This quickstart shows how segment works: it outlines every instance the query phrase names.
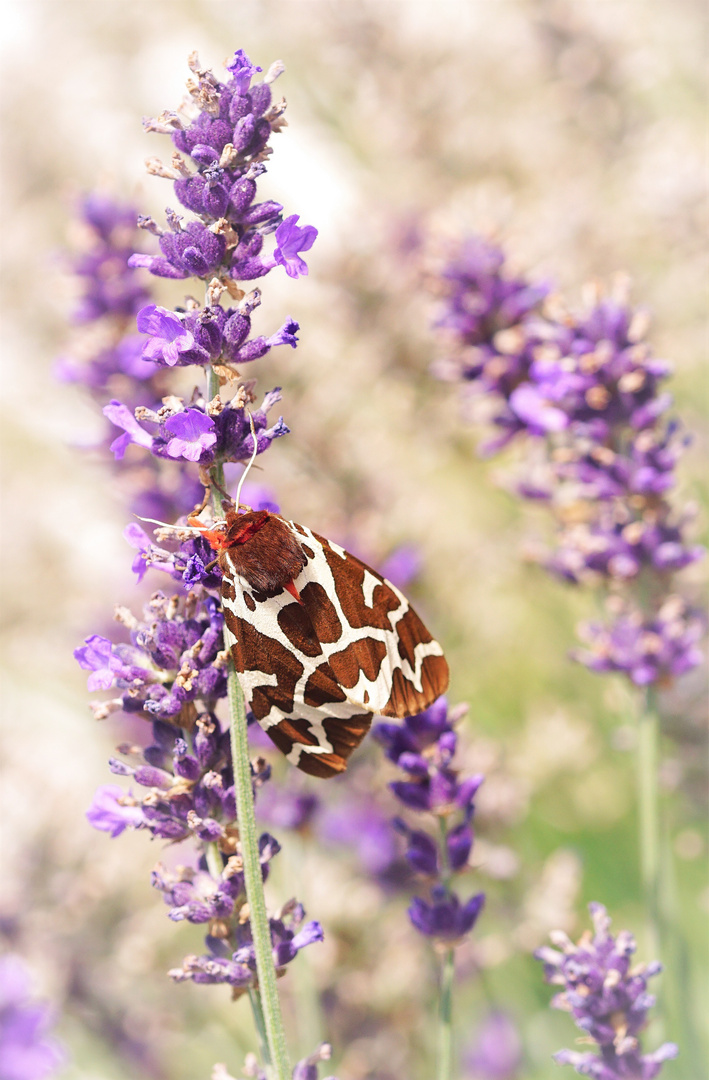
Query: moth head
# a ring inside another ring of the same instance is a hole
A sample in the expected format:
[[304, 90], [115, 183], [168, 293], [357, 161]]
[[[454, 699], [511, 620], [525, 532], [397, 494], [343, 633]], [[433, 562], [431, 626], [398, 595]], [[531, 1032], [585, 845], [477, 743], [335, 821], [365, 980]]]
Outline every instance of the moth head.
[[225, 522], [225, 531], [223, 540], [220, 550], [225, 550], [248, 543], [266, 524], [273, 515], [269, 511], [263, 510], [255, 511], [248, 509], [243, 514], [233, 510], [228, 510]]

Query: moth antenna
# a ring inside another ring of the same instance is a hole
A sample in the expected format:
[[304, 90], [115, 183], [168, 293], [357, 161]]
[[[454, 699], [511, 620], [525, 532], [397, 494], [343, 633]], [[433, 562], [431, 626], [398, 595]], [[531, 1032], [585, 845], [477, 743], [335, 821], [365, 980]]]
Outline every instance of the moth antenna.
[[202, 530], [196, 527], [187, 525], [179, 525], [166, 523], [159, 520], [141, 516], [136, 514], [135, 517], [144, 522], [148, 523], [152, 523], [167, 529], [201, 532]]
[[235, 498], [235, 504], [237, 511], [240, 505], [240, 498], [242, 487], [247, 475], [253, 464], [257, 455], [258, 449], [257, 439], [252, 414], [248, 413], [251, 432], [254, 443], [254, 448], [251, 457], [240, 478]]

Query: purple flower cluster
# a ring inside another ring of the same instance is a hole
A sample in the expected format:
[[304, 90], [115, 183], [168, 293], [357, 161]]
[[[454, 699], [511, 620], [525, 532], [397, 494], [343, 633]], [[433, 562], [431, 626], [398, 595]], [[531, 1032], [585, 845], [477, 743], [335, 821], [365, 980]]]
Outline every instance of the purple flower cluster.
[[[118, 748], [122, 756], [109, 762], [112, 773], [130, 778], [137, 787], [128, 791], [116, 785], [100, 786], [86, 815], [93, 827], [117, 837], [127, 828], [145, 830], [156, 838], [173, 842], [192, 840], [202, 852], [195, 867], [180, 867], [171, 872], [158, 864], [153, 874], [153, 886], [162, 893], [172, 920], [207, 925], [206, 955], [186, 957], [181, 968], [168, 973], [177, 981], [193, 980], [198, 983], [224, 982], [241, 989], [255, 985], [255, 963], [248, 919], [238, 828], [229, 736], [212, 711], [197, 711], [195, 689], [200, 677], [186, 673], [181, 689], [187, 689], [188, 697], [174, 721], [153, 720], [151, 743], [142, 749], [129, 744]], [[279, 969], [286, 967], [301, 948], [322, 940], [322, 929], [316, 921], [299, 928], [305, 916], [302, 906], [293, 901], [270, 919], [274, 961]], [[138, 694], [129, 708], [139, 710], [146, 683], [139, 664], [130, 664], [137, 658], [114, 646], [102, 669], [98, 669], [98, 650], [95, 640], [77, 653], [104, 685], [111, 678], [129, 687], [122, 703], [134, 693]], [[264, 881], [270, 861], [281, 850], [274, 836], [263, 832], [258, 843]], [[253, 785], [256, 791], [270, 778], [270, 768], [261, 757], [252, 762]], [[163, 630], [153, 642], [165, 665], [173, 644]], [[203, 704], [225, 693], [223, 670], [217, 671], [222, 684], [203, 696]], [[142, 702], [144, 711], [151, 714], [150, 699]]]
[[257, 454], [263, 453], [275, 439], [289, 432], [281, 416], [271, 428], [267, 427], [267, 413], [280, 399], [280, 387], [265, 394], [261, 407], [249, 414], [238, 397], [222, 407], [220, 401], [210, 416], [210, 405], [198, 394], [187, 407], [182, 399], [171, 398], [157, 411], [142, 407], [135, 411], [141, 419], [158, 426], [151, 432], [144, 428], [133, 413], [119, 401], [113, 400], [103, 410], [105, 416], [124, 432], [112, 442], [111, 449], [117, 459], [123, 458], [129, 445], [134, 444], [143, 447], [156, 457], [166, 459], [179, 459], [208, 466], [217, 460], [221, 463], [243, 460], [253, 454], [254, 444], [249, 415], [253, 421], [256, 437]]
[[652, 1053], [644, 1055], [638, 1037], [647, 1024], [647, 1013], [656, 1000], [647, 990], [647, 980], [662, 970], [659, 963], [630, 966], [636, 946], [633, 936], [625, 930], [614, 936], [610, 933], [610, 919], [603, 905], [593, 902], [589, 906], [594, 929], [593, 934], [586, 932], [576, 945], [560, 930], [551, 935], [555, 948], [542, 947], [534, 954], [544, 965], [546, 982], [563, 988], [552, 1001], [553, 1007], [570, 1012], [588, 1040], [598, 1045], [600, 1053], [563, 1050], [553, 1055], [556, 1063], [573, 1065], [578, 1073], [600, 1080], [650, 1080], [659, 1075], [664, 1061], [678, 1056], [677, 1046], [668, 1042]]
[[[631, 307], [621, 285], [608, 297], [595, 290], [580, 313], [572, 314], [550, 297], [548, 285], [534, 285], [507, 272], [502, 249], [477, 237], [466, 239], [439, 275], [442, 309], [436, 324], [449, 347], [449, 357], [437, 365], [441, 377], [463, 382], [494, 407], [493, 423], [500, 433], [485, 446], [493, 452], [524, 435], [545, 449], [543, 467], [521, 480], [517, 489], [521, 496], [549, 503], [557, 522], [557, 548], [544, 562], [549, 571], [569, 582], [600, 582], [610, 591], [624, 593], [623, 615], [607, 625], [586, 628], [589, 649], [575, 654], [594, 671], [623, 671], [635, 684], [664, 683], [699, 663], [700, 615], [674, 595], [672, 575], [701, 558], [705, 550], [686, 539], [687, 515], [679, 517], [667, 497], [676, 482], [674, 472], [686, 441], [677, 422], [665, 417], [673, 399], [663, 388], [671, 367], [654, 356], [645, 337], [648, 325], [646, 312]], [[662, 613], [669, 602], [673, 612], [670, 627]]]
[[[282, 129], [285, 102], [273, 104], [270, 85], [284, 69], [275, 63], [261, 82], [250, 83], [260, 70], [240, 49], [227, 65], [230, 75], [226, 82], [219, 82], [212, 72], [201, 68], [195, 55], [190, 58], [190, 67], [196, 77], [187, 86], [198, 111], [194, 119], [171, 112], [145, 122], [148, 130], [171, 134], [175, 149], [169, 169], [154, 161], [151, 170], [174, 181], [174, 192], [181, 205], [199, 218], [184, 225], [181, 217], [169, 210], [167, 232], [150, 219], [141, 219], [142, 226], [159, 236], [160, 256], [134, 255], [129, 259], [130, 266], [142, 266], [159, 276], [174, 278], [221, 276], [241, 281], [258, 279], [280, 264], [292, 278], [309, 272], [300, 253], [310, 250], [318, 233], [312, 226], [298, 226], [299, 215], [282, 218], [283, 207], [274, 201], [256, 202], [258, 177], [265, 171], [271, 133]], [[264, 239], [273, 232], [276, 243], [271, 255], [263, 255]]]
[[453, 946], [472, 930], [484, 904], [484, 893], [478, 893], [463, 903], [450, 885], [451, 877], [467, 868], [473, 844], [472, 821], [475, 795], [483, 780], [481, 775], [461, 778], [453, 763], [457, 742], [454, 726], [461, 714], [457, 709], [449, 712], [446, 698], [439, 698], [427, 711], [406, 718], [402, 725], [387, 722], [376, 724], [372, 734], [385, 750], [387, 758], [403, 771], [406, 778], [389, 784], [395, 796], [409, 811], [434, 815], [438, 820], [441, 835], [435, 838], [422, 829], [413, 828], [401, 818], [395, 819], [395, 827], [406, 839], [406, 859], [412, 869], [430, 881], [430, 900], [415, 897], [409, 909], [410, 921], [420, 933]]
[[[248, 918], [240, 922], [239, 914], [247, 901], [238, 871], [230, 876], [228, 863], [222, 881], [216, 884], [211, 876], [205, 875], [199, 904], [191, 905], [199, 909], [191, 916], [181, 914], [183, 907], [172, 907], [170, 917], [176, 920], [187, 918], [194, 922], [210, 922], [210, 932], [206, 939], [208, 953], [201, 956], [189, 956], [184, 959], [182, 966], [168, 973], [175, 982], [193, 981], [198, 984], [228, 983], [237, 993], [256, 985], [256, 963]], [[301, 928], [304, 918], [303, 906], [292, 900], [269, 920], [275, 967], [280, 974], [301, 949], [323, 940], [322, 928], [317, 921], [310, 921]], [[166, 903], [173, 905], [175, 896], [181, 900], [184, 887], [190, 888], [190, 881], [169, 882], [161, 875], [156, 875], [156, 887], [163, 891]], [[233, 862], [238, 864], [240, 860], [234, 857]], [[209, 914], [213, 909], [217, 915]]]
[[119, 203], [105, 194], [93, 193], [82, 198], [78, 207], [78, 217], [86, 238], [83, 249], [68, 262], [80, 285], [80, 296], [72, 319], [80, 327], [71, 346], [71, 355], [62, 356], [55, 362], [55, 374], [61, 381], [86, 385], [97, 397], [103, 397], [112, 385], [124, 387], [149, 381], [156, 373], [156, 365], [142, 356], [143, 341], [135, 331], [135, 317], [151, 296], [144, 283], [144, 275], [129, 266], [128, 261], [137, 239], [137, 212], [131, 205]]
[[[176, 148], [169, 169], [152, 159], [148, 170], [173, 180], [176, 197], [198, 219], [186, 222], [171, 209], [166, 212], [168, 230], [103, 196], [88, 196], [80, 208], [92, 242], [72, 266], [84, 285], [77, 321], [93, 323], [94, 337], [75, 343], [75, 355], [57, 361], [57, 374], [62, 380], [85, 383], [97, 397], [115, 399], [104, 410], [107, 419], [125, 432], [110, 444], [135, 513], [171, 521], [201, 501], [198, 468], [249, 458], [253, 448], [246, 408], [253, 400], [253, 383], [238, 387], [230, 401], [197, 393], [189, 401], [169, 395], [168, 369], [190, 365], [213, 369], [223, 387], [239, 379], [238, 366], [259, 359], [276, 346], [297, 347], [298, 323], [290, 317], [270, 335], [252, 335], [252, 317], [262, 298], [258, 287], [245, 294], [237, 282], [259, 278], [281, 265], [292, 278], [308, 273], [302, 254], [311, 248], [318, 232], [311, 226], [298, 226], [298, 214], [282, 219], [282, 206], [271, 201], [256, 202], [258, 177], [265, 173], [271, 133], [282, 128], [285, 103], [272, 104], [270, 85], [283, 68], [276, 63], [262, 82], [250, 85], [257, 69], [240, 50], [229, 63], [229, 78], [222, 84], [192, 56], [190, 63], [195, 77], [188, 85], [197, 113], [187, 118], [171, 112], [147, 123], [148, 130], [171, 133]], [[141, 270], [173, 278], [199, 277], [208, 286], [205, 307], [190, 297], [174, 312], [150, 302], [150, 294], [141, 282]], [[273, 390], [253, 413], [259, 454], [288, 430], [282, 418], [268, 428], [265, 415], [280, 396]], [[136, 252], [136, 225], [159, 237], [160, 256]], [[276, 245], [269, 256], [263, 252], [264, 239], [273, 232]], [[164, 464], [165, 458], [179, 463], [180, 481]], [[224, 292], [237, 303], [224, 309], [219, 301]], [[149, 454], [125, 453], [130, 443], [142, 448]], [[145, 420], [159, 426], [152, 432], [141, 426]]]
[[[133, 568], [140, 581], [150, 568], [167, 575], [175, 592], [154, 592], [139, 619], [124, 607], [116, 611], [128, 639], [116, 643], [101, 634], [90, 635], [74, 655], [89, 675], [89, 691], [109, 691], [109, 697], [92, 705], [97, 718], [120, 712], [145, 720], [146, 746], [123, 743], [108, 764], [114, 775], [127, 778], [132, 786], [102, 785], [86, 815], [92, 825], [116, 838], [129, 827], [171, 843], [187, 841], [197, 850], [191, 866], [168, 870], [158, 866], [152, 880], [169, 906], [169, 918], [206, 925], [206, 955], [188, 957], [172, 978], [200, 983], [226, 982], [236, 991], [256, 984], [256, 969], [245, 891], [230, 742], [216, 712], [227, 693], [228, 651], [225, 647], [220, 599], [221, 574], [207, 541], [193, 530], [171, 524], [201, 503], [205, 487], [225, 495], [225, 466], [262, 453], [287, 430], [282, 418], [269, 425], [268, 413], [280, 399], [280, 389], [268, 392], [254, 409], [254, 382], [240, 383], [236, 366], [256, 360], [278, 345], [297, 346], [298, 323], [290, 317], [270, 337], [252, 335], [252, 316], [262, 297], [258, 288], [246, 294], [234, 280], [261, 277], [278, 264], [293, 278], [308, 271], [301, 254], [313, 245], [316, 229], [298, 226], [296, 214], [283, 221], [279, 204], [255, 202], [257, 178], [265, 171], [270, 133], [280, 128], [283, 105], [271, 105], [270, 83], [281, 70], [276, 64], [263, 83], [249, 85], [257, 70], [240, 50], [229, 63], [229, 79], [223, 85], [191, 59], [196, 80], [188, 85], [199, 110], [189, 122], [167, 112], [148, 128], [173, 132], [176, 148], [169, 171], [153, 161], [149, 170], [174, 179], [177, 199], [199, 219], [187, 223], [168, 209], [168, 232], [142, 217], [138, 224], [159, 237], [160, 255], [136, 253], [132, 230], [125, 231], [135, 214], [107, 202], [86, 201], [95, 242], [84, 261], [88, 277], [115, 265], [118, 285], [113, 291], [89, 287], [84, 318], [114, 326], [113, 353], [93, 362], [93, 374], [83, 379], [99, 397], [116, 394], [102, 412], [120, 433], [110, 444], [117, 470], [128, 484], [135, 511], [168, 522], [153, 542], [135, 521], [123, 534], [136, 553]], [[283, 970], [301, 948], [323, 939], [319, 923], [304, 923], [303, 907], [293, 901], [270, 919], [275, 966]], [[175, 312], [151, 303], [146, 290], [133, 284], [142, 267], [167, 278], [201, 277], [207, 287], [205, 307], [189, 297]], [[196, 388], [188, 400], [170, 394], [170, 368], [191, 366], [208, 370], [208, 389]], [[279, 510], [269, 492], [251, 483], [242, 492], [254, 509]], [[263, 879], [280, 844], [267, 832], [259, 844]], [[269, 779], [270, 767], [259, 757], [251, 763], [254, 791]], [[268, 257], [261, 248], [267, 235], [275, 233], [276, 247]], [[225, 292], [235, 303], [226, 309], [218, 302]], [[134, 359], [120, 366], [120, 350]], [[133, 318], [140, 334], [127, 334]]]
[[[150, 299], [150, 292], [142, 283], [145, 273], [127, 266], [139, 235], [136, 224], [137, 211], [104, 195], [90, 194], [80, 204], [80, 219], [88, 239], [82, 252], [72, 260], [72, 267], [82, 286], [81, 297], [75, 319], [79, 324], [68, 353], [55, 362], [55, 375], [60, 381], [84, 385], [97, 401], [105, 402], [106, 398], [118, 394], [131, 405], [122, 406], [129, 415], [137, 407], [149, 405], [158, 410], [168, 390], [163, 367], [148, 356], [143, 356], [145, 340], [135, 329], [135, 319]], [[159, 458], [137, 459], [114, 459], [114, 467], [134, 513], [168, 521], [189, 511], [201, 497], [202, 487], [186, 459], [179, 460], [179, 481], [166, 470]], [[107, 453], [112, 439], [108, 417], [104, 448]]]
[[139, 620], [126, 609], [118, 609], [117, 616], [130, 632], [130, 643], [113, 644], [101, 635], [91, 635], [74, 654], [81, 667], [92, 672], [88, 680], [89, 691], [118, 689], [121, 696], [98, 707], [102, 716], [119, 709], [126, 713], [140, 713], [151, 719], [164, 720], [185, 728], [191, 727], [197, 704], [211, 712], [217, 700], [226, 695], [226, 672], [227, 656], [223, 640], [223, 616], [214, 597], [204, 594], [200, 598], [193, 592], [171, 596], [156, 591], [146, 606], [143, 620]]
[[51, 1021], [51, 1014], [47, 1005], [32, 1000], [30, 978], [26, 966], [18, 956], [8, 954], [0, 958], [0, 1076], [5, 1080], [42, 1080], [55, 1074], [64, 1063], [65, 1055], [59, 1044], [48, 1032]]

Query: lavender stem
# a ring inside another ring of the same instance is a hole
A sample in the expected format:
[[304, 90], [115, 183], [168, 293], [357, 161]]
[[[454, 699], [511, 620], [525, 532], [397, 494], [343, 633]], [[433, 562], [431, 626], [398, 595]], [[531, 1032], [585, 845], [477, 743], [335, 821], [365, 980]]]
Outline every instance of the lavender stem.
[[453, 1036], [452, 1013], [452, 994], [454, 978], [454, 949], [449, 947], [444, 955], [441, 972], [439, 1013], [437, 1080], [451, 1080], [453, 1073]]
[[262, 1060], [267, 1071], [271, 1070], [273, 1065], [269, 1048], [262, 1003], [260, 994], [258, 988], [249, 988], [249, 997], [255, 1025], [258, 1033], [261, 1056]]
[[291, 1073], [280, 1005], [277, 989], [269, 922], [266, 909], [255, 816], [251, 771], [248, 747], [246, 712], [243, 694], [235, 668], [230, 661], [228, 685], [231, 742], [237, 814], [246, 894], [249, 906], [250, 920], [264, 1024], [271, 1061], [268, 1080], [290, 1080]]
[[638, 785], [639, 840], [642, 883], [646, 910], [647, 948], [652, 955], [659, 955], [659, 913], [658, 909], [660, 861], [658, 782], [659, 738], [659, 721], [653, 689], [648, 688], [638, 722], [638, 751], [637, 755]]

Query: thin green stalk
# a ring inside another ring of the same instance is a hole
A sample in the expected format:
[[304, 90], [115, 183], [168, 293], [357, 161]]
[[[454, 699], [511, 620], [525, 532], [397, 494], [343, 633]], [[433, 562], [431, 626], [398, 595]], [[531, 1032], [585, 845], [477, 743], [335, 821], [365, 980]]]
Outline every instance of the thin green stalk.
[[[228, 694], [230, 713], [230, 730], [236, 804], [244, 877], [259, 987], [249, 993], [261, 1047], [263, 1060], [269, 1080], [290, 1080], [291, 1073], [276, 981], [269, 921], [267, 914], [259, 854], [248, 743], [245, 702], [234, 666], [230, 660], [228, 678]], [[223, 466], [219, 464], [211, 470], [211, 501], [215, 518], [224, 517], [219, 488], [224, 486]], [[219, 391], [219, 377], [210, 365], [207, 369], [207, 396], [211, 401]], [[219, 877], [221, 873], [221, 859], [215, 845], [210, 845], [207, 856], [210, 869], [214, 866]]]
[[647, 931], [647, 954], [660, 958], [659, 909], [660, 881], [660, 832], [658, 776], [660, 728], [653, 690], [648, 689], [644, 705], [639, 717], [637, 765], [638, 769], [638, 804], [640, 859]]
[[[324, 1024], [318, 987], [308, 950], [303, 950], [289, 972], [289, 981], [292, 986], [292, 998], [295, 1011], [295, 1029], [297, 1033], [297, 1057], [304, 1057], [323, 1041]], [[301, 834], [295, 830], [289, 835], [288, 843], [279, 857], [280, 868], [295, 896], [301, 896], [304, 891], [307, 875], [306, 845]]]
[[261, 1056], [265, 1069], [270, 1072], [273, 1066], [269, 1047], [262, 1004], [259, 990], [252, 987], [249, 991], [249, 997], [255, 1024], [258, 1033]]
[[453, 1070], [453, 1035], [452, 1012], [452, 996], [454, 977], [454, 948], [448, 948], [443, 959], [441, 974], [439, 1012], [437, 1080], [452, 1080]]
[[[211, 496], [212, 508], [215, 518], [220, 518], [224, 516], [221, 501], [221, 495], [219, 488], [224, 488], [224, 473], [223, 466], [221, 463], [210, 469], [210, 474], [214, 483], [211, 489]], [[220, 387], [219, 378], [212, 365], [206, 367], [207, 383], [207, 400], [210, 401], [219, 393]]]
[[276, 981], [269, 922], [267, 914], [259, 854], [247, 736], [247, 725], [244, 698], [235, 669], [230, 661], [228, 684], [231, 742], [237, 814], [246, 893], [248, 904], [266, 1038], [271, 1060], [269, 1076], [273, 1080], [290, 1080], [291, 1074]]
[[[441, 968], [439, 1002], [437, 1080], [452, 1080], [453, 1060], [453, 1041], [452, 1004], [454, 977], [454, 949], [449, 946], [444, 955]], [[439, 817], [439, 826], [441, 837], [442, 868], [441, 881], [448, 890], [451, 874], [448, 858], [447, 827], [445, 818]]]

